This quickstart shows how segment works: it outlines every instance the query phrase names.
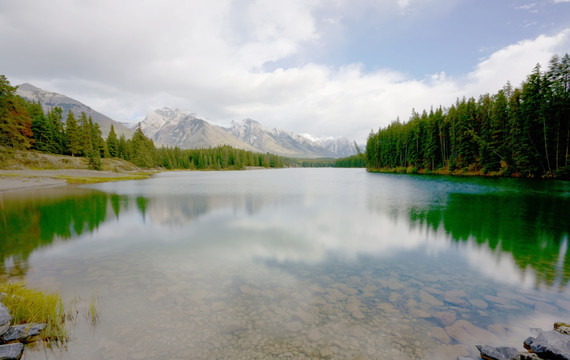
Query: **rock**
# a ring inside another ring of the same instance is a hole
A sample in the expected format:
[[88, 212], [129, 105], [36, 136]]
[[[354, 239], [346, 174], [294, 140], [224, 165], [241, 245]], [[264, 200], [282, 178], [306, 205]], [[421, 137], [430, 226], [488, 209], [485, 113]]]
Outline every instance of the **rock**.
[[532, 352], [536, 353], [540, 358], [551, 359], [570, 360], [570, 336], [562, 334], [553, 330], [551, 330], [539, 334], [530, 346]]
[[522, 353], [517, 357], [513, 359], [515, 360], [542, 360], [536, 354], [532, 353]]
[[21, 356], [24, 349], [24, 345], [21, 343], [13, 343], [15, 344], [1, 345], [0, 346], [0, 360], [15, 360], [20, 359]]
[[554, 330], [562, 334], [569, 335], [570, 335], [570, 326], [564, 323], [563, 323], [558, 322], [554, 323]]
[[476, 347], [479, 351], [483, 359], [496, 360], [510, 360], [519, 356], [519, 352], [516, 348], [512, 347], [495, 347], [487, 345], [476, 345]]
[[499, 339], [496, 335], [489, 331], [478, 327], [465, 320], [458, 320], [452, 325], [445, 327], [445, 330], [448, 336], [456, 340], [461, 343], [466, 344], [471, 344], [483, 341], [491, 343], [499, 343]]
[[0, 336], [6, 332], [10, 327], [10, 323], [12, 319], [8, 309], [4, 304], [0, 303]]
[[533, 337], [528, 337], [523, 341], [523, 345], [525, 349], [530, 350], [530, 347], [533, 342], [534, 342], [535, 338]]
[[454, 312], [450, 311], [445, 311], [441, 312], [437, 312], [432, 316], [437, 319], [445, 326], [447, 326], [453, 324], [456, 320], [456, 316]]
[[419, 296], [422, 302], [425, 303], [426, 303], [432, 306], [442, 306], [443, 304], [444, 303], [437, 299], [436, 298], [425, 291], [424, 290], [420, 290], [420, 292]]
[[17, 325], [13, 326], [5, 333], [0, 337], [6, 342], [17, 341], [15, 340], [22, 341], [33, 336], [39, 335], [46, 326], [46, 324], [23, 324], [21, 325]]
[[443, 329], [439, 327], [433, 327], [429, 330], [429, 334], [432, 338], [436, 339], [445, 344], [449, 344], [453, 341], [451, 339]]
[[485, 309], [488, 307], [488, 303], [480, 299], [474, 299], [469, 301], [474, 306], [480, 309]]
[[461, 306], [467, 305], [467, 301], [464, 299], [468, 296], [467, 295], [464, 290], [452, 290], [445, 292], [444, 298], [446, 302], [456, 305]]
[[456, 360], [474, 360], [474, 359], [470, 357], [460, 356], [456, 358], [458, 359]]

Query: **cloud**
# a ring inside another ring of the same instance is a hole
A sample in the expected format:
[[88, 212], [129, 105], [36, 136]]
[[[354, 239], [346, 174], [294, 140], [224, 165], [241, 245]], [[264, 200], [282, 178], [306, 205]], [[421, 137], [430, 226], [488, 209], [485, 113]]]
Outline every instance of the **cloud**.
[[398, 117], [406, 121], [413, 108], [419, 111], [438, 105], [449, 106], [457, 97], [473, 96], [498, 90], [509, 80], [517, 86], [539, 61], [545, 65], [550, 57], [569, 48], [569, 30], [553, 35], [543, 35], [505, 47], [479, 62], [472, 72], [462, 77], [445, 76], [445, 69], [422, 78], [412, 78], [402, 69], [377, 68], [370, 70], [362, 63], [331, 64], [313, 60], [309, 55], [316, 49], [327, 53], [348, 29], [346, 24], [368, 16], [379, 22], [394, 16], [418, 16], [422, 9], [432, 9], [428, 0], [337, 1], [297, 0], [282, 2], [255, 0], [210, 0], [204, 3], [173, 0], [154, 2], [98, 0], [94, 1], [54, 0], [49, 2], [20, 0], [0, 2], [0, 41], [7, 56], [1, 56], [0, 66], [13, 84], [26, 82], [73, 97], [119, 121], [141, 121], [148, 112], [163, 106], [177, 107], [201, 114], [213, 122], [226, 125], [232, 120], [253, 118], [268, 126], [321, 136], [343, 136], [363, 142], [371, 129], [385, 126]]

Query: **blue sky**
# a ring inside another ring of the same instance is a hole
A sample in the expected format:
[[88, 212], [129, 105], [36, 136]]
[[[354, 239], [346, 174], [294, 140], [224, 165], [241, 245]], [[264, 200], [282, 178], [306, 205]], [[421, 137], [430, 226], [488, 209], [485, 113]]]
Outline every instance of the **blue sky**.
[[252, 118], [267, 126], [320, 136], [343, 136], [363, 142], [370, 130], [385, 126], [398, 117], [406, 121], [413, 108], [420, 111], [435, 106], [450, 106], [457, 98], [497, 92], [508, 80], [517, 87], [537, 63], [547, 65], [552, 55], [570, 52], [570, 1], [476, 0], [216, 0], [200, 1], [170, 0], [159, 1], [115, 0], [0, 0], [0, 71], [15, 85], [25, 82], [75, 98], [118, 121], [139, 122], [149, 111], [165, 106], [192, 111], [217, 124], [228, 125], [231, 121]]

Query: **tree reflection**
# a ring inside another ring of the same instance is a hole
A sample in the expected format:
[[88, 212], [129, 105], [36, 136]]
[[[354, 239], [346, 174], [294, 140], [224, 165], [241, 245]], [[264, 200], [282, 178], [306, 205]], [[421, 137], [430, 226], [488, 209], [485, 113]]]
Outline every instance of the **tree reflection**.
[[[12, 276], [23, 276], [28, 269], [27, 260], [34, 250], [50, 245], [55, 239], [70, 239], [95, 230], [106, 218], [109, 195], [99, 191], [75, 189], [63, 191], [53, 190], [46, 192], [23, 193], [0, 198], [0, 273], [8, 273]], [[118, 217], [119, 208], [113, 208]], [[7, 269], [7, 262], [13, 263], [11, 267]]]
[[485, 245], [496, 252], [500, 251], [510, 253], [522, 273], [530, 266], [536, 273], [536, 285], [544, 284], [551, 286], [558, 284], [564, 288], [570, 277], [570, 252], [566, 251], [570, 226], [568, 215], [570, 211], [570, 199], [566, 197], [533, 193], [515, 193], [509, 192], [484, 194], [456, 193], [449, 194], [445, 206], [441, 206], [421, 209], [413, 208], [408, 212], [413, 223], [426, 224], [436, 231], [441, 227], [457, 242], [475, 241], [479, 245]]

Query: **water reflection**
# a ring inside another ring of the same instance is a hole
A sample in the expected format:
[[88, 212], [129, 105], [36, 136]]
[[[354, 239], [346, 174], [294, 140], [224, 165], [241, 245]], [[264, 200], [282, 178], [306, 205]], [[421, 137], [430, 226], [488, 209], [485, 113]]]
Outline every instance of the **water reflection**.
[[473, 242], [480, 248], [487, 248], [496, 255], [511, 255], [522, 274], [530, 267], [536, 273], [535, 286], [543, 284], [550, 286], [558, 284], [562, 289], [567, 285], [570, 275], [569, 253], [566, 251], [570, 226], [567, 216], [570, 212], [570, 199], [566, 197], [554, 196], [548, 194], [524, 193], [498, 193], [482, 194], [452, 193], [448, 195], [445, 207], [413, 208], [409, 212], [412, 223], [426, 224], [435, 232], [440, 226], [457, 242], [468, 243]]
[[[282, 261], [323, 262], [331, 253], [353, 259], [363, 254], [384, 257], [425, 246], [430, 254], [447, 249], [453, 243], [460, 245], [469, 261], [491, 278], [516, 284], [565, 288], [570, 278], [570, 263], [567, 249], [570, 224], [565, 215], [570, 213], [570, 200], [563, 184], [557, 183], [552, 187], [545, 187], [544, 182], [521, 183], [505, 181], [466, 180], [431, 178], [370, 176], [362, 178], [353, 185], [343, 183], [345, 194], [331, 194], [316, 184], [314, 193], [307, 192], [294, 182], [277, 190], [260, 181], [251, 185], [239, 183], [230, 191], [219, 183], [221, 178], [207, 174], [207, 181], [200, 177], [185, 191], [174, 194], [183, 187], [169, 176], [129, 186], [103, 184], [98, 187], [114, 192], [75, 188], [2, 195], [0, 199], [0, 272], [23, 276], [28, 267], [27, 259], [35, 249], [48, 246], [56, 239], [69, 240], [95, 230], [109, 217], [118, 221], [122, 213], [138, 212], [147, 226], [158, 227], [154, 232], [158, 238], [169, 227], [167, 239], [187, 239], [187, 228], [197, 221], [214, 216], [212, 233], [217, 245], [229, 248], [234, 256]], [[157, 181], [166, 181], [165, 186], [152, 185]]]
[[[57, 239], [68, 240], [77, 237], [86, 232], [93, 232], [105, 219], [107, 215], [107, 203], [108, 195], [97, 191], [77, 189], [53, 189], [46, 191], [14, 193], [5, 195], [0, 198], [0, 272], [16, 276], [24, 275], [28, 268], [28, 258], [38, 248], [49, 246]], [[5, 268], [8, 263], [13, 265], [9, 268]]]
[[[2, 197], [3, 234], [18, 234], [18, 241], [3, 244], [1, 256], [6, 272], [25, 257], [26, 281], [32, 286], [60, 290], [65, 298], [102, 296], [102, 319], [95, 334], [79, 328], [77, 340], [70, 343], [69, 350], [47, 356], [30, 353], [30, 359], [259, 358], [328, 358], [453, 359], [469, 353], [479, 341], [519, 346], [529, 327], [545, 327], [570, 308], [570, 296], [565, 289], [568, 277], [567, 244], [568, 224], [563, 220], [569, 204], [565, 185], [554, 191], [547, 187], [500, 181], [374, 175], [355, 170], [294, 170], [223, 173], [168, 173], [144, 181], [96, 185], [89, 189], [61, 189], [47, 196], [37, 195], [32, 198]], [[54, 214], [61, 217], [57, 232], [42, 229]], [[44, 244], [28, 240], [43, 232], [52, 234]], [[33, 225], [19, 230], [11, 222], [14, 218]]]

